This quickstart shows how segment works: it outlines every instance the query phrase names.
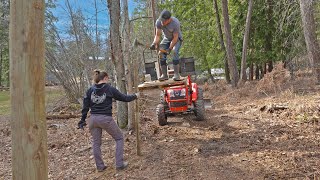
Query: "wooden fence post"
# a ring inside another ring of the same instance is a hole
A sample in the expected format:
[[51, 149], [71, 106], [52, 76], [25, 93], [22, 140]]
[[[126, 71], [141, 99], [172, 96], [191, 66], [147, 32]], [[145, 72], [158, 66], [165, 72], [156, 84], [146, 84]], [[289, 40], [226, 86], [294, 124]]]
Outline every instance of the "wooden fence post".
[[[136, 136], [136, 145], [137, 155], [139, 156], [143, 155], [141, 154], [140, 137], [140, 125], [139, 127], [140, 119], [140, 111], [139, 98], [138, 98], [135, 103], [135, 118], [134, 125]], [[139, 82], [139, 75], [138, 70], [139, 72], [139, 65], [137, 61], [135, 62], [134, 63], [134, 78], [135, 90], [138, 94], [140, 92], [138, 88]]]
[[10, 15], [10, 80], [11, 112], [12, 155], [12, 169], [13, 179], [33, 180], [37, 179], [42, 180], [48, 179], [47, 146], [47, 128], [45, 114], [45, 75], [44, 68], [45, 64], [44, 53], [44, 16], [45, 4], [43, 0], [11, 0]]

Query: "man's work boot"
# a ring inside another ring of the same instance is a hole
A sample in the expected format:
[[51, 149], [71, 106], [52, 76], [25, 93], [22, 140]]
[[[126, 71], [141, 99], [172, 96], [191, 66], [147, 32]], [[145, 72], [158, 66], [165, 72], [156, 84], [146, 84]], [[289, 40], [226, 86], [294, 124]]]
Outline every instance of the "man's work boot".
[[179, 69], [179, 65], [173, 65], [174, 71], [174, 75], [173, 80], [176, 81], [180, 81], [181, 79], [180, 78]]
[[162, 65], [161, 68], [162, 74], [160, 78], [157, 80], [162, 81], [168, 80], [167, 66], [166, 65]]
[[128, 165], [128, 162], [123, 162], [123, 165], [119, 167], [116, 167], [116, 170], [121, 170], [125, 169]]

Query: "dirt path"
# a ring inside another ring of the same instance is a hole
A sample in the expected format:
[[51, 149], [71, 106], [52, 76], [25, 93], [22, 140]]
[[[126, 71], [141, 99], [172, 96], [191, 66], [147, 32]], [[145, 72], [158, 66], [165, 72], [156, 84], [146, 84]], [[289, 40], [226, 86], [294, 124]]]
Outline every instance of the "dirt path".
[[[220, 95], [215, 87], [210, 87], [205, 92], [205, 96], [210, 97], [216, 102], [214, 108], [206, 110], [208, 120], [201, 122], [194, 121], [192, 115], [169, 117], [169, 125], [160, 127], [157, 123], [155, 116], [155, 108], [158, 101], [159, 90], [148, 91], [145, 95], [144, 116], [141, 122], [142, 157], [136, 156], [134, 135], [130, 135], [126, 131], [125, 152], [125, 158], [131, 163], [125, 171], [116, 172], [114, 168], [114, 143], [109, 135], [104, 134], [102, 150], [108, 169], [104, 173], [96, 174], [90, 144], [90, 135], [87, 129], [83, 131], [76, 129], [78, 119], [60, 120], [48, 120], [49, 179], [177, 179], [181, 180], [190, 179], [320, 179], [320, 127], [319, 120], [305, 119], [301, 121], [297, 118], [299, 114], [305, 114], [310, 111], [318, 115], [319, 111], [317, 104], [320, 100], [318, 92], [307, 92], [301, 95], [292, 92], [290, 96], [276, 96], [246, 97], [238, 98], [228, 94], [228, 90], [222, 91], [225, 96]], [[8, 118], [0, 118], [0, 137], [1, 141], [0, 148], [1, 157], [0, 162], [0, 179], [11, 179], [11, 164], [10, 131]], [[269, 104], [280, 104], [285, 102], [290, 104], [288, 109], [276, 111], [268, 111]], [[297, 108], [304, 103], [305, 109]], [[211, 93], [214, 89], [217, 94]]]

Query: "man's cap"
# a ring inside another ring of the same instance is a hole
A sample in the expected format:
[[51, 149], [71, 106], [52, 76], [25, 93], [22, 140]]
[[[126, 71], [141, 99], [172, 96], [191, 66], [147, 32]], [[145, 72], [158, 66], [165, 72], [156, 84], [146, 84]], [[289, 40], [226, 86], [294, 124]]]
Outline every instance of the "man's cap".
[[164, 21], [169, 19], [170, 17], [171, 19], [171, 13], [167, 10], [163, 10], [160, 14], [159, 19], [160, 21]]

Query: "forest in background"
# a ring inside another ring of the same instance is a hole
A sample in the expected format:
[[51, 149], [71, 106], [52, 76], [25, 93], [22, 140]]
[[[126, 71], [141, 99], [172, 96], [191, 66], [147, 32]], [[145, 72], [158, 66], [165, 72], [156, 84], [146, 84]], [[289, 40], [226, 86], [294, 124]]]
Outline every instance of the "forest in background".
[[[82, 96], [86, 88], [91, 85], [91, 71], [98, 68], [107, 70], [113, 81], [122, 92], [132, 92], [132, 83], [133, 73], [130, 68], [135, 63], [140, 63], [140, 74], [144, 68], [142, 56], [143, 46], [132, 46], [137, 41], [146, 46], [150, 45], [153, 39], [154, 31], [154, 22], [161, 10], [166, 9], [170, 10], [174, 16], [180, 19], [184, 42], [181, 51], [181, 57], [195, 57], [198, 71], [214, 82], [214, 78], [211, 72], [211, 68], [224, 68], [227, 82], [236, 87], [239, 82], [247, 80], [261, 79], [266, 72], [271, 72], [275, 63], [281, 62], [292, 72], [299, 70], [313, 70], [315, 77], [319, 79], [316, 71], [320, 60], [318, 44], [320, 12], [320, 2], [310, 0], [305, 1], [291, 0], [258, 0], [254, 1], [234, 0], [204, 0], [200, 1], [192, 0], [157, 1], [151, 0], [135, 0], [136, 7], [129, 17], [128, 0], [112, 1], [91, 0], [90, 15], [85, 7], [79, 6], [79, 1], [66, 0], [58, 6], [56, 0], [46, 0], [45, 31], [46, 48], [45, 55], [46, 61], [47, 83], [54, 81], [63, 87], [68, 98], [72, 102], [77, 102]], [[9, 0], [2, 0], [0, 4], [0, 86], [8, 87], [10, 82], [9, 73], [9, 33], [10, 5]], [[99, 18], [100, 13], [109, 14], [106, 18], [110, 23], [110, 27], [99, 25]], [[58, 8], [64, 19], [59, 19], [54, 13]], [[129, 109], [124, 103], [117, 108]], [[124, 76], [127, 81], [122, 81]]]

